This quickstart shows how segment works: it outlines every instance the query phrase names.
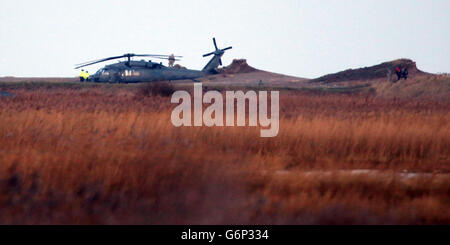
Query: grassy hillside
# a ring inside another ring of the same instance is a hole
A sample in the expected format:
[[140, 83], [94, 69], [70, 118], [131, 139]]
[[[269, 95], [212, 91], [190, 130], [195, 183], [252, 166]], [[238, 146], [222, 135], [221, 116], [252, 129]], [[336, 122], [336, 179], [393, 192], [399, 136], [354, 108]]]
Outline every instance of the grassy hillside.
[[391, 61], [368, 67], [361, 68], [355, 69], [348, 69], [344, 71], [326, 75], [315, 79], [312, 79], [311, 82], [322, 82], [326, 83], [348, 81], [366, 80], [370, 80], [382, 78], [386, 78], [390, 71], [393, 77], [395, 77], [395, 68], [398, 67], [407, 68], [410, 75], [419, 75], [425, 73], [417, 69], [416, 63], [409, 59], [399, 59], [397, 60]]

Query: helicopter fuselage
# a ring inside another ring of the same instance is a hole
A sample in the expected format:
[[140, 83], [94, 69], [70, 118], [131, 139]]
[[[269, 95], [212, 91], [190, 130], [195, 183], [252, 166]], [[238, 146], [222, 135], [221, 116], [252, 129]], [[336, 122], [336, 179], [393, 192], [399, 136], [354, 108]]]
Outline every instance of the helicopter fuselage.
[[125, 61], [106, 66], [97, 71], [94, 75], [91, 76], [90, 80], [95, 82], [128, 83], [151, 81], [194, 79], [210, 74], [204, 71], [192, 70], [183, 68], [167, 67], [159, 63], [140, 60], [142, 61]]

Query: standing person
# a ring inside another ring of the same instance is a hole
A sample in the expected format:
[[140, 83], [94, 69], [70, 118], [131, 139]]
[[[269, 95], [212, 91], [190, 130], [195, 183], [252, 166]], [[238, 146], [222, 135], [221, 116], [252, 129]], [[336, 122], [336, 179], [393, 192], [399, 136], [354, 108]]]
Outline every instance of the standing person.
[[88, 71], [86, 71], [85, 74], [85, 81], [89, 81], [89, 79], [90, 75]]
[[398, 66], [395, 68], [397, 77], [397, 81], [401, 79], [402, 77], [402, 72], [399, 66]]
[[405, 66], [402, 70], [402, 77], [406, 80], [407, 80], [408, 72], [407, 68]]
[[80, 82], [84, 82], [85, 78], [85, 74], [84, 69], [82, 69], [79, 75]]
[[175, 59], [174, 54], [171, 54], [168, 59], [169, 61], [169, 67], [173, 67], [174, 65]]

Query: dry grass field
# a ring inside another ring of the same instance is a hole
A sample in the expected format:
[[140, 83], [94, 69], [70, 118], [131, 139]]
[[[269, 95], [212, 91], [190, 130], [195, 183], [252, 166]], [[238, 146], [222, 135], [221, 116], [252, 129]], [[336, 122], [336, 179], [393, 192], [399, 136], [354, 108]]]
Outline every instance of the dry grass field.
[[313, 94], [303, 91], [280, 91], [280, 132], [275, 138], [260, 138], [258, 127], [189, 127], [175, 128], [169, 118], [174, 106], [167, 97], [145, 93], [136, 85], [57, 86], [53, 85], [3, 86], [4, 90], [13, 93], [15, 97], [0, 97], [0, 224], [450, 224], [450, 102], [421, 99], [381, 98], [364, 95], [338, 94]]

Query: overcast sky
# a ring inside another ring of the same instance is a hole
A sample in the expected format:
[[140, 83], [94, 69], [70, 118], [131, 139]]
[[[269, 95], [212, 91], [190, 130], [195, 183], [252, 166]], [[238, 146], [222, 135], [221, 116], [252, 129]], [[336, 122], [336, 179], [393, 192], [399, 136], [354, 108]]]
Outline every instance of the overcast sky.
[[[233, 49], [226, 51], [222, 59], [227, 65], [235, 58], [245, 58], [251, 66], [261, 69], [296, 76], [311, 78], [346, 69], [373, 65], [398, 58], [410, 58], [416, 61], [419, 69], [431, 72], [450, 72], [450, 0], [347, 1], [343, 0], [327, 1], [312, 0], [246, 1], [223, 1], [203, 0], [199, 1], [101, 0], [46, 0], [38, 1], [13, 0], [0, 0], [0, 76], [76, 76], [79, 72], [73, 69], [75, 64], [95, 59], [127, 53], [150, 53], [183, 55], [181, 64], [192, 69], [201, 69], [209, 60], [201, 55], [213, 50], [212, 37], [216, 37], [218, 46], [223, 48], [232, 45]], [[105, 64], [91, 66], [87, 69], [92, 73]]]

